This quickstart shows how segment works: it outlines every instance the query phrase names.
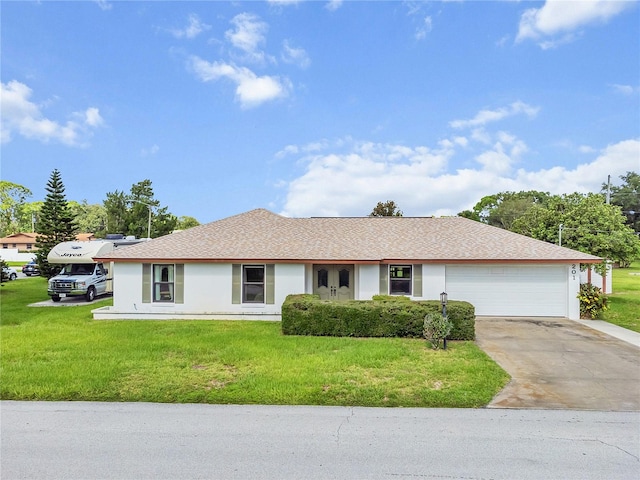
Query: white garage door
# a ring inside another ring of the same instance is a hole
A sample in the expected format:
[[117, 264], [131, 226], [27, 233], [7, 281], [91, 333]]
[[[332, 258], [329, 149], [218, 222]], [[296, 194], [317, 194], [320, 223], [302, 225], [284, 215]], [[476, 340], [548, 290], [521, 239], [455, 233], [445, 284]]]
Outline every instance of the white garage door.
[[567, 275], [565, 266], [504, 266], [500, 265], [472, 266], [448, 266], [446, 268], [446, 290], [450, 300], [464, 300], [474, 304], [477, 315], [502, 316], [567, 316]]

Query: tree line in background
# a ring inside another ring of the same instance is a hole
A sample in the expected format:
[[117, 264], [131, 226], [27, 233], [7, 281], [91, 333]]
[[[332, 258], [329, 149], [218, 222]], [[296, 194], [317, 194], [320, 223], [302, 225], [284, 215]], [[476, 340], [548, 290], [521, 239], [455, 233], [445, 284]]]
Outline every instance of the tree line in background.
[[[615, 261], [623, 267], [629, 266], [631, 262], [640, 258], [640, 175], [635, 172], [629, 172], [619, 178], [624, 182], [619, 186], [603, 185], [600, 193], [551, 195], [550, 193], [537, 191], [503, 192], [483, 197], [472, 209], [459, 212], [459, 216], [535, 238]], [[402, 212], [394, 201], [388, 200], [377, 204], [369, 215], [373, 217], [388, 216], [402, 216]]]
[[[624, 182], [619, 186], [604, 184], [600, 193], [551, 195], [547, 192], [531, 191], [503, 192], [483, 197], [472, 209], [459, 212], [460, 216], [542, 240], [615, 261], [624, 267], [640, 257], [640, 175], [634, 171], [620, 177]], [[155, 199], [150, 179], [133, 184], [129, 193], [118, 191], [107, 193], [103, 205], [88, 205], [86, 201], [79, 203], [66, 201], [60, 171], [54, 170], [46, 187], [47, 195], [44, 202], [25, 202], [32, 193], [27, 188], [7, 181], [0, 181], [0, 235], [4, 236], [20, 231], [35, 231], [38, 235], [37, 245], [45, 252], [59, 242], [73, 239], [77, 233], [93, 233], [98, 239], [109, 233], [118, 233], [144, 238], [148, 236], [152, 238], [168, 234], [177, 229], [186, 229], [200, 224], [194, 217], [175, 217]], [[403, 216], [402, 212], [393, 200], [377, 203], [369, 216]]]
[[603, 184], [601, 192], [584, 194], [576, 193], [557, 195], [537, 191], [505, 192], [483, 197], [472, 209], [461, 212], [458, 215], [551, 243], [557, 244], [614, 261], [624, 267], [640, 257], [640, 176], [634, 171], [620, 177], [623, 181], [622, 186], [611, 186]]
[[[64, 187], [59, 170], [54, 170], [46, 187], [47, 195], [62, 195], [62, 201], [57, 210], [50, 212], [45, 205], [46, 201], [26, 202], [33, 194], [28, 188], [5, 180], [0, 181], [0, 238], [18, 232], [39, 232], [47, 227], [51, 214], [60, 215], [63, 211], [73, 219], [73, 233], [92, 233], [99, 238], [103, 238], [108, 234], [134, 235], [138, 238], [146, 238], [150, 232], [152, 238], [164, 235], [173, 231], [189, 228], [200, 224], [195, 218], [186, 216], [178, 217], [168, 212], [168, 207], [160, 207], [160, 202], [155, 199], [151, 181], [147, 179], [132, 185], [129, 194], [122, 191], [108, 192], [102, 204], [89, 204], [85, 199], [81, 202], [66, 199], [64, 195]], [[149, 233], [149, 214], [151, 210], [151, 227]], [[67, 206], [62, 209], [62, 203]]]

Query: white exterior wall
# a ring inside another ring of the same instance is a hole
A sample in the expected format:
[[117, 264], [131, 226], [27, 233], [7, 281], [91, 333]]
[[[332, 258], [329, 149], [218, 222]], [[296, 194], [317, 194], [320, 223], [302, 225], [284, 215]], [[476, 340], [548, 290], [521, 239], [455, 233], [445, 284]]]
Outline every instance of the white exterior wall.
[[380, 268], [378, 264], [374, 265], [358, 265], [356, 268], [358, 283], [358, 289], [353, 298], [360, 300], [371, 300], [373, 296], [379, 294], [379, 288], [380, 280], [379, 276]]
[[8, 262], [23, 262], [27, 263], [35, 259], [36, 257], [35, 253], [23, 252], [19, 252], [19, 249], [15, 248], [8, 248], [4, 249], [0, 248], [0, 258]]
[[151, 302], [142, 304], [142, 266], [138, 263], [114, 263], [114, 307], [105, 307], [94, 311], [94, 318], [99, 319], [119, 318], [126, 319], [148, 318], [154, 319], [189, 318], [234, 319], [250, 319], [280, 320], [281, 306], [288, 294], [305, 292], [305, 266], [300, 264], [275, 264], [275, 280], [274, 304], [232, 304], [232, 265], [211, 263], [207, 264], [184, 263], [184, 304]]
[[580, 264], [572, 264], [567, 266], [567, 272], [566, 272], [568, 280], [567, 285], [567, 316], [569, 319], [578, 320], [580, 319], [580, 301], [578, 297], [580, 286]]
[[[188, 263], [184, 265], [184, 304], [162, 303], [142, 303], [142, 268], [140, 263], [115, 263], [113, 267], [114, 279], [114, 306], [94, 310], [94, 319], [132, 318], [166, 319], [173, 318], [231, 319], [252, 319], [279, 320], [283, 302], [288, 294], [313, 293], [312, 265], [296, 264], [275, 264], [275, 304], [232, 304], [232, 264], [194, 264]], [[480, 315], [497, 315], [506, 314], [505, 301], [510, 303], [509, 315], [517, 315], [519, 298], [487, 288], [485, 272], [489, 269], [507, 270], [523, 273], [523, 282], [518, 282], [519, 275], [512, 276], [507, 283], [497, 284], [495, 288], [504, 288], [510, 292], [522, 291], [520, 295], [528, 306], [527, 316], [536, 316], [536, 310], [532, 310], [531, 299], [526, 296], [532, 289], [531, 281], [554, 286], [554, 302], [564, 304], [563, 310], [568, 318], [579, 319], [579, 299], [580, 271], [572, 265], [534, 266], [529, 264], [515, 265], [460, 265], [422, 264], [422, 295], [415, 300], [438, 300], [441, 292], [446, 290], [451, 300], [468, 300], [476, 306], [476, 313]], [[354, 277], [354, 299], [368, 300], [379, 293], [379, 265], [356, 265]], [[463, 284], [457, 283], [458, 292], [447, 291], [447, 269], [464, 269]], [[543, 295], [533, 300], [541, 305], [537, 315], [547, 315]], [[487, 293], [473, 297], [473, 292], [483, 291]], [[539, 277], [531, 276], [533, 271], [540, 271]], [[544, 277], [547, 270], [551, 276]]]
[[440, 293], [444, 292], [446, 287], [446, 270], [445, 265], [439, 264], [426, 264], [422, 266], [423, 300], [440, 300]]

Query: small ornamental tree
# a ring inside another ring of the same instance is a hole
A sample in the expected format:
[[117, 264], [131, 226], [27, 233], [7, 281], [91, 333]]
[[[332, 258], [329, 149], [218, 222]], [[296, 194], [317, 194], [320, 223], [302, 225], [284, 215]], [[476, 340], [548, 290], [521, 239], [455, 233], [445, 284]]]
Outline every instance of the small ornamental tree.
[[58, 266], [48, 264], [47, 257], [52, 248], [60, 242], [75, 240], [76, 228], [73, 215], [64, 194], [65, 189], [59, 172], [56, 168], [52, 173], [45, 189], [47, 193], [41, 209], [36, 231], [36, 245], [38, 249], [36, 257], [41, 274], [49, 278], [55, 276], [59, 270]]
[[424, 321], [423, 335], [430, 343], [432, 348], [436, 350], [440, 348], [440, 343], [444, 341], [450, 333], [453, 325], [451, 321], [445, 316], [441, 314], [436, 314], [430, 313], [425, 316]]

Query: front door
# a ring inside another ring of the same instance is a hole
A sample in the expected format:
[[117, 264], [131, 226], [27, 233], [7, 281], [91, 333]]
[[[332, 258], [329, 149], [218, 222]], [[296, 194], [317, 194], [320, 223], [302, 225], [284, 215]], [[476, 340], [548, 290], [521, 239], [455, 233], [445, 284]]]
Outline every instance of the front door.
[[349, 300], [354, 298], [353, 293], [353, 279], [354, 265], [314, 265], [313, 272], [314, 281], [313, 293], [319, 295], [322, 300]]

